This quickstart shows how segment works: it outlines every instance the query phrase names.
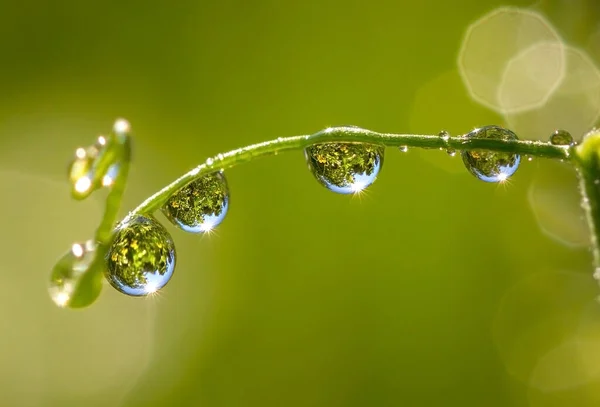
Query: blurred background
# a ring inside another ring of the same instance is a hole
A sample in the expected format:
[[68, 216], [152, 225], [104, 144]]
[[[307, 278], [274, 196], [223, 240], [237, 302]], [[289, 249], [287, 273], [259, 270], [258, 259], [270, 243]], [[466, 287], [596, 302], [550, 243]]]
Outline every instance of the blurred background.
[[[178, 261], [174, 277], [160, 295], [145, 299], [124, 297], [107, 285], [97, 303], [81, 311], [58, 309], [47, 296], [49, 273], [56, 260], [75, 242], [90, 238], [99, 220], [104, 197], [100, 192], [83, 202], [71, 201], [65, 173], [76, 147], [90, 145], [99, 134], [108, 132], [117, 116], [129, 119], [134, 131], [134, 160], [122, 214], [182, 173], [215, 154], [260, 141], [315, 132], [331, 125], [354, 125], [385, 132], [435, 133], [444, 129], [455, 135], [488, 124], [506, 125], [524, 139], [547, 139], [553, 130], [563, 126], [578, 139], [599, 119], [600, 5], [596, 0], [547, 0], [535, 3], [477, 0], [400, 2], [396, 1], [196, 1], [160, 2], [3, 0], [0, 4], [0, 168], [2, 223], [0, 306], [0, 405], [10, 407], [67, 406], [558, 406], [597, 406], [600, 402], [600, 290], [593, 278], [586, 226], [581, 219], [574, 171], [564, 164], [526, 157], [509, 183], [498, 185], [478, 181], [463, 168], [460, 156], [452, 158], [444, 152], [388, 149], [378, 181], [361, 196], [336, 195], [318, 184], [307, 170], [302, 153], [285, 153], [227, 171], [232, 198], [227, 218], [212, 236], [194, 236], [175, 229], [159, 215], [176, 242]], [[498, 9], [510, 5], [528, 9]]]

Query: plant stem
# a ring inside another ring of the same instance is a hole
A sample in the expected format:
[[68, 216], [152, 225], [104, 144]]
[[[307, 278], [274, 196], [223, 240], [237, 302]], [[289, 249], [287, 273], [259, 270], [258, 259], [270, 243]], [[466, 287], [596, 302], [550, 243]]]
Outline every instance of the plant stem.
[[209, 173], [222, 169], [227, 169], [237, 165], [257, 158], [291, 150], [300, 150], [310, 145], [325, 142], [357, 142], [384, 145], [390, 147], [398, 147], [402, 146], [435, 149], [473, 150], [477, 149], [504, 152], [548, 158], [570, 160], [572, 147], [560, 146], [538, 141], [509, 141], [489, 139], [466, 138], [462, 136], [445, 138], [438, 135], [421, 135], [380, 133], [369, 130], [353, 127], [335, 127], [323, 130], [312, 135], [297, 136], [277, 139], [234, 150], [208, 159], [205, 163], [200, 165], [177, 179], [147, 199], [131, 212], [130, 216], [136, 214], [149, 214], [163, 206], [170, 196], [189, 183]]
[[575, 149], [574, 160], [580, 183], [580, 187], [582, 198], [581, 205], [584, 210], [590, 232], [594, 267], [596, 271], [595, 277], [600, 280], [600, 131], [594, 130], [586, 135], [579, 146]]
[[108, 246], [111, 243], [114, 225], [116, 221], [121, 202], [122, 196], [124, 192], [128, 175], [130, 163], [131, 147], [130, 139], [126, 138], [120, 146], [120, 163], [119, 170], [110, 191], [107, 196], [106, 200], [105, 211], [103, 215], [101, 223], [96, 231], [95, 240], [102, 245]]

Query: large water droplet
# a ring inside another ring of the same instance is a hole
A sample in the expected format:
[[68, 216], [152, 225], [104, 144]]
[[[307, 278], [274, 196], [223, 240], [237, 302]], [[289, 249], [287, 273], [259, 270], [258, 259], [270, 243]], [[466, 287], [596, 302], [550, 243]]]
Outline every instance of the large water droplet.
[[[75, 243], [71, 248], [57, 263], [52, 271], [49, 288], [48, 288], [50, 296], [54, 303], [60, 307], [64, 307], [73, 306], [72, 301], [75, 293], [94, 260], [97, 247], [94, 241], [89, 240], [82, 243]], [[99, 287], [96, 293], [91, 293], [94, 298], [100, 293]]]
[[325, 143], [308, 146], [305, 150], [305, 156], [310, 170], [320, 183], [335, 193], [349, 194], [361, 191], [370, 185], [375, 181], [383, 163], [384, 150], [383, 146], [360, 143]]
[[144, 296], [156, 292], [167, 284], [171, 277], [175, 268], [176, 256], [175, 247], [171, 237], [166, 229], [153, 218], [140, 215], [136, 215], [126, 219], [116, 228], [114, 240], [107, 256], [107, 267], [106, 277], [112, 286], [122, 293], [133, 296]]
[[[506, 180], [516, 172], [520, 163], [520, 155], [506, 152], [497, 152], [486, 150], [469, 150], [461, 153], [465, 166], [474, 176], [483, 181], [488, 182], [501, 182]], [[475, 130], [467, 134], [464, 138], [473, 138], [492, 139], [508, 141], [518, 139], [516, 135], [510, 130], [497, 126], [487, 126]]]
[[554, 145], [566, 146], [570, 146], [574, 145], [574, 140], [571, 134], [565, 130], [559, 130], [561, 129], [557, 130], [551, 135], [550, 139], [550, 143]]
[[162, 211], [171, 222], [185, 231], [193, 233], [198, 233], [210, 231], [222, 222], [227, 212], [229, 203], [229, 195], [228, 186], [225, 177], [222, 172], [216, 172], [202, 177], [187, 185], [170, 197], [166, 204], [162, 207]]

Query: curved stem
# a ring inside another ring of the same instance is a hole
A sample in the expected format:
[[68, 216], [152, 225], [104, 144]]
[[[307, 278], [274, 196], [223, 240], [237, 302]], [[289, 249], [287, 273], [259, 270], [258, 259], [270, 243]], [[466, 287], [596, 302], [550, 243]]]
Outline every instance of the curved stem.
[[129, 137], [124, 137], [122, 141], [118, 144], [119, 170], [109, 193], [106, 199], [105, 211], [100, 224], [96, 231], [95, 240], [102, 245], [108, 246], [111, 242], [114, 225], [117, 219], [118, 212], [120, 208], [121, 200], [126, 184], [129, 170], [131, 151], [131, 143]]
[[581, 205], [585, 213], [588, 226], [590, 230], [592, 252], [596, 278], [600, 280], [600, 131], [596, 130], [587, 134], [584, 138], [580, 146], [575, 149], [574, 160], [580, 183], [580, 187], [582, 198]]
[[180, 177], [147, 199], [129, 214], [149, 214], [160, 208], [167, 201], [170, 196], [187, 184], [204, 175], [217, 170], [230, 168], [257, 158], [291, 150], [299, 150], [313, 144], [325, 142], [360, 142], [395, 147], [403, 146], [436, 149], [470, 150], [479, 149], [566, 160], [570, 159], [570, 147], [553, 145], [545, 142], [535, 141], [511, 141], [457, 137], [442, 137], [438, 135], [421, 135], [380, 133], [369, 130], [353, 127], [334, 127], [323, 130], [312, 135], [307, 135], [282, 138], [252, 145], [215, 156]]

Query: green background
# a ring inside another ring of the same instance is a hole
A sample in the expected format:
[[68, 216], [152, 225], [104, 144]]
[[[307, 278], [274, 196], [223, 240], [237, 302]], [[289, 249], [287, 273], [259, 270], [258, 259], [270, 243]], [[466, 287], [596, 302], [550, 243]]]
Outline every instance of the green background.
[[[456, 58], [467, 25], [503, 3], [490, 1], [250, 1], [104, 2], [4, 0], [0, 4], [0, 169], [2, 221], [0, 308], [0, 401], [1, 406], [594, 406], [600, 403], [600, 309], [587, 248], [571, 248], [548, 237], [538, 225], [528, 199], [528, 189], [539, 172], [561, 171], [541, 160], [525, 161], [508, 185], [480, 183], [444, 152], [388, 149], [379, 180], [360, 197], [336, 195], [319, 185], [307, 170], [302, 153], [286, 153], [245, 164], [227, 172], [231, 193], [230, 212], [213, 236], [189, 236], [167, 224], [177, 245], [178, 261], [174, 278], [159, 295], [148, 299], [125, 298], [107, 285], [98, 302], [85, 311], [58, 310], [47, 297], [47, 283], [52, 266], [74, 241], [90, 238], [101, 214], [102, 192], [83, 202], [70, 201], [65, 169], [76, 147], [89, 144], [118, 117], [128, 118], [135, 132], [133, 164], [122, 214], [177, 176], [215, 154], [260, 141], [315, 132], [330, 125], [355, 125], [380, 131], [464, 133], [477, 126], [502, 123], [502, 118], [470, 100], [457, 72]], [[567, 40], [584, 47], [600, 16], [597, 2], [548, 2], [538, 4]], [[575, 179], [567, 173], [565, 195], [575, 192]], [[578, 220], [577, 204], [562, 209]]]

